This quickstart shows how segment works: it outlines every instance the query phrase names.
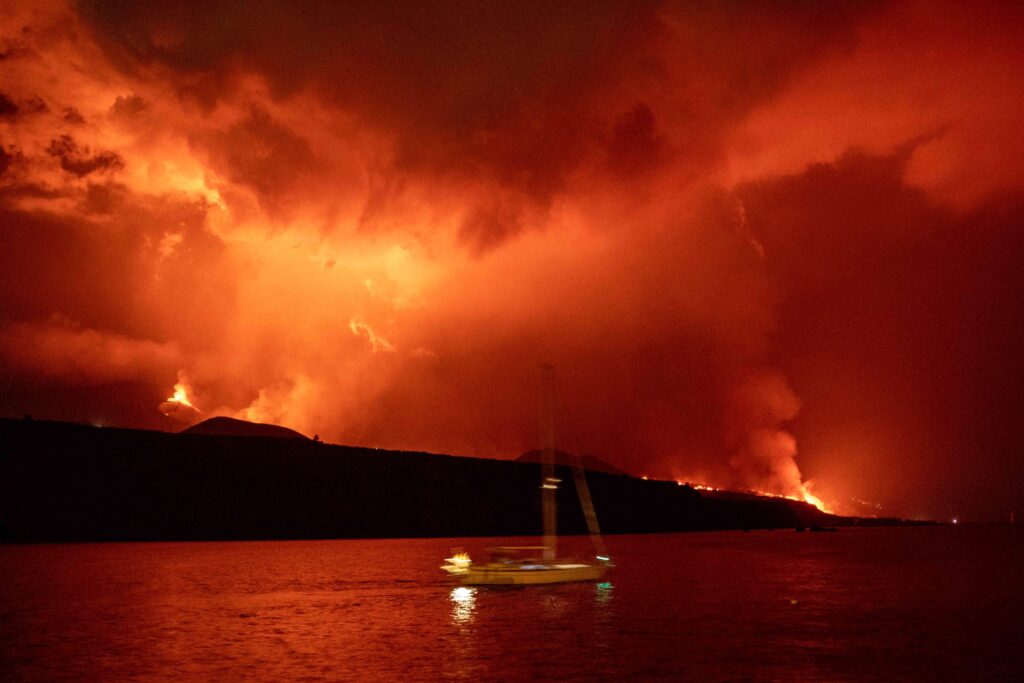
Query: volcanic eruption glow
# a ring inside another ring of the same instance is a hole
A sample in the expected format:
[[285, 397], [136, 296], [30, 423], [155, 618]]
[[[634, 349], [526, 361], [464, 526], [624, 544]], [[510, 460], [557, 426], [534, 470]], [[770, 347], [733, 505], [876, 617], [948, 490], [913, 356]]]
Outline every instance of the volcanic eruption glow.
[[811, 493], [809, 489], [809, 482], [803, 483], [802, 500], [810, 504], [824, 512], [832, 513], [834, 510], [818, 497]]
[[186, 381], [179, 373], [179, 380], [174, 386], [172, 395], [159, 404], [159, 410], [163, 415], [182, 422], [191, 422], [202, 413], [191, 401], [189, 397], [189, 389]]
[[1021, 391], [1018, 350], [1024, 343], [1016, 282], [1023, 260], [1024, 175], [1019, 7], [984, 2], [967, 12], [953, 2], [826, 5], [810, 8], [673, 2], [499, 5], [457, 2], [442, 16], [431, 6], [313, 4], [300, 13], [286, 3], [115, 3], [20, 0], [0, 11], [0, 367], [3, 411], [171, 430], [203, 413], [277, 423], [336, 442], [507, 458], [537, 446], [535, 367], [545, 361], [560, 368], [559, 448], [598, 456], [624, 471], [793, 497], [826, 509], [822, 501], [882, 500], [886, 511], [937, 510], [968, 481], [983, 481], [975, 507], [1001, 511], [1022, 494], [1015, 445], [1023, 438], [1008, 406]]
[[166, 401], [176, 403], [183, 406], [195, 409], [195, 407], [187, 397], [187, 391], [184, 385], [179, 383], [174, 386], [174, 394]]

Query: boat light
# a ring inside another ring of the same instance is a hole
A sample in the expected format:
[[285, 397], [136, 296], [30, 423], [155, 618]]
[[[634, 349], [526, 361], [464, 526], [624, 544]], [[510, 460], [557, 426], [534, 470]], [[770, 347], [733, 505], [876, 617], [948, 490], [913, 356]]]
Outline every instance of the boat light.
[[463, 568], [467, 567], [471, 564], [471, 560], [469, 554], [465, 552], [455, 553], [452, 557], [446, 559], [445, 561], [459, 568]]
[[609, 557], [600, 555], [598, 555], [595, 557], [599, 560], [604, 561], [609, 561], [610, 559]]

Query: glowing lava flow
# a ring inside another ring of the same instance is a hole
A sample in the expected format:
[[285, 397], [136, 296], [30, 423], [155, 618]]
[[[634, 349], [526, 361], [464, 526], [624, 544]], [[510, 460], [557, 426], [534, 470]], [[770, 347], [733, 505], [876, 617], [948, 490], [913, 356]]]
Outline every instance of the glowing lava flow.
[[[751, 490], [747, 492], [760, 496], [776, 498], [783, 498], [790, 500], [801, 502], [805, 502], [828, 514], [835, 514], [832, 508], [825, 503], [822, 499], [811, 493], [809, 483], [802, 483], [800, 489], [800, 495], [787, 495], [760, 490]], [[706, 484], [685, 482], [682, 480], [675, 480], [679, 486], [689, 485], [695, 490], [704, 491], [724, 491], [726, 490]]]
[[185, 422], [189, 422], [202, 412], [192, 403], [188, 396], [188, 389], [186, 383], [180, 379], [174, 386], [173, 395], [160, 404], [159, 409], [164, 415]]
[[810, 492], [807, 484], [801, 484], [801, 490], [800, 495], [787, 495], [762, 491], [752, 491], [758, 495], [767, 497], [782, 498], [795, 501], [807, 503], [828, 514], [834, 514], [831, 508], [824, 503], [821, 499]]
[[180, 382], [175, 384], [173, 395], [167, 399], [167, 402], [174, 403], [187, 407], [200, 412], [191, 402], [188, 398], [186, 387]]
[[801, 485], [801, 492], [803, 501], [809, 503], [823, 512], [832, 514], [831, 510], [821, 499], [810, 492], [808, 484], [805, 483]]

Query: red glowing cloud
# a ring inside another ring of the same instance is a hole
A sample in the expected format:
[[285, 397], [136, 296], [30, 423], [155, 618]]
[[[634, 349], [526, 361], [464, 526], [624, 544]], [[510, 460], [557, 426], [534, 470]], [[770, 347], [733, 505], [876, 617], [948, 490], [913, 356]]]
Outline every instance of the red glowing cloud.
[[1019, 431], [1009, 406], [1022, 387], [1018, 349], [1024, 335], [1015, 282], [1024, 252], [1018, 227], [1024, 205], [1020, 12], [1014, 5], [925, 3], [771, 6], [613, 3], [357, 7], [315, 3], [298, 12], [288, 3], [77, 3], [20, 3], [0, 15], [0, 90], [0, 367], [7, 382], [3, 412], [171, 429], [194, 417], [175, 391], [207, 416], [225, 414], [284, 425], [337, 442], [509, 457], [535, 446], [536, 363], [554, 362], [561, 378], [559, 447], [591, 453], [634, 473], [805, 495], [808, 480], [841, 511], [881, 502], [884, 512], [945, 516], [953, 507], [992, 517], [1020, 501]]

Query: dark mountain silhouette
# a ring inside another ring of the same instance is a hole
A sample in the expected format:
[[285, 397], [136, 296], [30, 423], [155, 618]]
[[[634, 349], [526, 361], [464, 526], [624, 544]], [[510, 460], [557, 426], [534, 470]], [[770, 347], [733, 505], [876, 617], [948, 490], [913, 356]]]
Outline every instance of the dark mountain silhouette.
[[221, 416], [208, 419], [181, 431], [180, 434], [193, 434], [219, 436], [242, 436], [299, 439], [306, 439], [307, 437], [291, 429], [267, 423], [256, 423], [228, 417]]
[[[98, 427], [49, 421], [0, 419], [0, 542], [32, 542], [433, 537], [527, 536], [540, 534], [539, 464], [331, 445], [304, 438], [269, 436], [186, 434]], [[833, 527], [854, 524], [898, 524], [899, 520], [854, 519], [828, 515], [805, 503], [752, 496], [731, 499], [708, 496], [688, 486], [589, 470], [585, 474], [603, 532], [614, 534], [705, 530]], [[567, 534], [587, 533], [570, 468], [558, 464], [555, 475], [564, 481], [557, 491], [559, 532]]]
[[[596, 472], [602, 472], [619, 476], [628, 476], [627, 473], [608, 463], [596, 457], [584, 454], [580, 459], [585, 470]], [[554, 453], [554, 461], [556, 465], [575, 466], [577, 459], [575, 455], [556, 449]], [[543, 451], [538, 449], [525, 452], [516, 458], [516, 462], [529, 463], [541, 463], [543, 458]]]

